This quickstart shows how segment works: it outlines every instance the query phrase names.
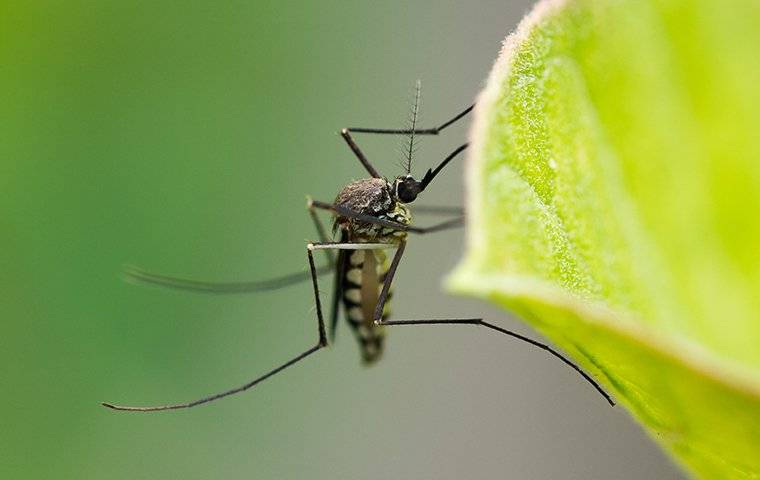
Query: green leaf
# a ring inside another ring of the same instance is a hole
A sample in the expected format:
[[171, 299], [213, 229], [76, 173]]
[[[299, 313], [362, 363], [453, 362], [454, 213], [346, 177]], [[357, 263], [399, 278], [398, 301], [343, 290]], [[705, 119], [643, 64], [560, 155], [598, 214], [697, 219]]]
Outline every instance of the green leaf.
[[478, 102], [467, 169], [468, 243], [466, 258], [448, 281], [453, 290], [489, 299], [518, 314], [572, 356], [610, 391], [689, 472], [704, 478], [760, 478], [760, 144], [760, 3], [755, 0], [720, 2], [708, 0], [541, 1], [507, 41]]

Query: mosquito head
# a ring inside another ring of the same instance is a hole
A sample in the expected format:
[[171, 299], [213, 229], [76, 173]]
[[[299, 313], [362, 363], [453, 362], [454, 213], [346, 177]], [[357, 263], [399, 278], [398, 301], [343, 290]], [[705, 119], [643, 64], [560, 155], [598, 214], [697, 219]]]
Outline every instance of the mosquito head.
[[421, 192], [423, 192], [433, 179], [451, 159], [463, 150], [468, 145], [464, 145], [451, 154], [439, 165], [434, 169], [429, 169], [420, 181], [415, 180], [412, 176], [408, 174], [397, 177], [394, 184], [394, 192], [396, 198], [405, 203], [410, 203], [414, 201]]
[[410, 174], [403, 175], [396, 178], [393, 186], [395, 197], [403, 203], [409, 203], [414, 201], [420, 193], [424, 191], [440, 171], [455, 157], [467, 148], [468, 144], [464, 144], [456, 149], [450, 154], [435, 168], [428, 169], [420, 181], [415, 180]]
[[404, 175], [396, 178], [394, 185], [394, 191], [395, 197], [404, 203], [412, 203], [422, 191], [423, 189], [422, 183], [417, 181], [410, 175]]

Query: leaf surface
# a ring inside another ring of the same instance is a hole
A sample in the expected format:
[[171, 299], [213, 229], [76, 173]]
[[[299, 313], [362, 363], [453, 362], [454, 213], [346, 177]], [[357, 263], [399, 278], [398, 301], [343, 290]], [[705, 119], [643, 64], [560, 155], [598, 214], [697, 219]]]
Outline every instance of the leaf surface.
[[540, 2], [507, 40], [477, 104], [467, 167], [468, 246], [465, 258], [448, 281], [452, 290], [489, 299], [514, 312], [568, 352], [618, 399], [687, 470], [703, 478], [760, 478], [760, 168], [760, 3], [753, 0], [718, 2], [706, 0], [555, 0]]

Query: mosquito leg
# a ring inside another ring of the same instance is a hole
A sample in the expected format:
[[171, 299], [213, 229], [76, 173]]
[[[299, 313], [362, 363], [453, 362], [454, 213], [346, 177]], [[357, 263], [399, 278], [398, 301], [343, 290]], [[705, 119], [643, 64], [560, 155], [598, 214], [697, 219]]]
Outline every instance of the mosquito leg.
[[436, 127], [424, 129], [390, 129], [368, 128], [362, 128], [352, 127], [344, 129], [346, 131], [360, 133], [383, 134], [410, 134], [412, 133], [426, 135], [437, 135], [447, 127], [453, 124], [472, 111], [475, 105], [474, 104], [469, 106], [451, 119]]
[[338, 316], [340, 301], [343, 295], [343, 282], [344, 278], [342, 274], [349, 250], [362, 250], [391, 249], [396, 248], [396, 244], [386, 243], [354, 243], [346, 241], [342, 242], [326, 242], [310, 244], [309, 248], [313, 250], [339, 250], [335, 276], [332, 303], [332, 308], [330, 320], [330, 340], [334, 341]]
[[[371, 176], [375, 178], [382, 178], [378, 172], [371, 164], [353, 138], [350, 133], [392, 134], [407, 134], [436, 135], [449, 126], [453, 124], [466, 115], [474, 108], [474, 104], [468, 107], [463, 111], [459, 113], [451, 119], [436, 127], [424, 129], [389, 129], [367, 128], [356, 127], [342, 128], [341, 135], [355, 155], [359, 160]], [[443, 167], [441, 166], [434, 172], [436, 173]], [[464, 147], [459, 148], [464, 149]]]
[[[125, 411], [147, 412], [184, 409], [193, 407], [210, 402], [248, 390], [285, 369], [295, 364], [328, 345], [328, 341], [323, 316], [321, 302], [319, 295], [318, 272], [314, 262], [313, 250], [326, 249], [336, 249], [341, 250], [355, 248], [361, 249], [365, 244], [337, 243], [310, 243], [307, 247], [307, 253], [311, 276], [312, 285], [315, 299], [315, 305], [318, 324], [318, 343], [309, 349], [267, 373], [241, 386], [196, 400], [191, 402], [157, 406], [142, 407], [138, 406], [126, 406], [103, 402], [103, 406], [114, 410]], [[379, 245], [369, 244], [378, 248], [394, 248], [394, 245], [385, 244]]]
[[[333, 283], [333, 294], [331, 302], [329, 329], [329, 337], [332, 343], [335, 339], [340, 308], [340, 303], [343, 293], [343, 277], [342, 273], [345, 265], [346, 255], [344, 251], [339, 250], [336, 260], [333, 250], [324, 249], [327, 256], [329, 263], [333, 268], [335, 272]], [[323, 225], [314, 208], [310, 206], [309, 210], [312, 217], [319, 232], [321, 242], [326, 243], [328, 240], [325, 234]]]
[[358, 220], [362, 222], [383, 226], [391, 229], [409, 232], [419, 234], [431, 233], [448, 229], [460, 227], [463, 223], [464, 217], [457, 217], [429, 227], [416, 227], [403, 224], [389, 220], [381, 219], [373, 216], [360, 213], [339, 205], [313, 200], [312, 205], [316, 208], [330, 211], [341, 216]]
[[382, 319], [383, 310], [391, 284], [401, 258], [404, 252], [406, 243], [402, 241], [399, 245], [386, 275], [374, 314], [374, 322], [379, 325], [473, 325], [482, 326], [528, 343], [544, 350], [551, 354], [576, 371], [602, 395], [609, 404], [614, 406], [615, 402], [605, 390], [589, 375], [576, 364], [548, 345], [484, 321], [480, 318], [464, 319], [438, 319], [416, 320], [401, 320], [391, 321]]
[[360, 243], [353, 243], [345, 241], [345, 242], [332, 243], [324, 242], [320, 244], [312, 244], [311, 248], [316, 250], [320, 249], [327, 250], [338, 250], [338, 257], [335, 269], [336, 273], [334, 277], [334, 282], [331, 313], [329, 328], [330, 341], [334, 341], [340, 304], [343, 294], [343, 285], [344, 277], [342, 274], [347, 257], [347, 250], [382, 249], [395, 248], [395, 244], [381, 243], [383, 244]]
[[517, 333], [486, 322], [481, 319], [473, 318], [475, 319], [446, 319], [412, 320], [382, 321], [378, 323], [382, 325], [475, 325], [485, 327], [528, 343], [544, 350], [564, 363], [573, 369], [585, 379], [611, 406], [615, 406], [615, 401], [611, 397], [591, 376], [582, 370], [579, 366], [557, 351], [548, 345], [529, 338]]
[[366, 250], [389, 249], [395, 249], [397, 246], [393, 243], [373, 243], [333, 242], [326, 243], [314, 243], [310, 244], [310, 248], [314, 250], [330, 249], [343, 250]]
[[344, 139], [357, 158], [362, 164], [368, 172], [373, 178], [381, 178], [381, 176], [378, 172], [372, 165], [356, 143], [350, 133], [349, 129], [345, 128], [341, 130], [341, 135]]
[[459, 216], [464, 216], [464, 208], [456, 206], [442, 206], [420, 205], [415, 205], [413, 209], [415, 215], [419, 214], [426, 215]]
[[347, 259], [348, 252], [343, 250], [339, 250], [336, 263], [335, 270], [332, 301], [330, 317], [329, 332], [329, 340], [334, 343], [341, 302], [344, 292], [344, 277], [343, 273]]
[[261, 382], [304, 359], [324, 347], [328, 345], [319, 293], [317, 270], [314, 261], [311, 243], [307, 249], [308, 260], [311, 272], [311, 278], [313, 287], [318, 325], [318, 333], [319, 337], [316, 345], [267, 373], [241, 386], [193, 401], [189, 402], [159, 406], [150, 406], [146, 407], [134, 406], [123, 406], [110, 403], [102, 403], [102, 405], [113, 410], [145, 412], [184, 409], [207, 403], [232, 395], [248, 390]]
[[464, 216], [460, 216], [449, 220], [433, 225], [429, 227], [410, 227], [406, 230], [412, 233], [421, 234], [433, 233], [452, 229], [462, 227], [464, 224]]
[[[317, 231], [321, 243], [328, 243], [329, 239], [324, 224], [317, 214], [316, 210], [313, 204], [311, 197], [307, 197], [307, 209]], [[330, 266], [335, 266], [335, 256], [331, 250], [324, 250]]]

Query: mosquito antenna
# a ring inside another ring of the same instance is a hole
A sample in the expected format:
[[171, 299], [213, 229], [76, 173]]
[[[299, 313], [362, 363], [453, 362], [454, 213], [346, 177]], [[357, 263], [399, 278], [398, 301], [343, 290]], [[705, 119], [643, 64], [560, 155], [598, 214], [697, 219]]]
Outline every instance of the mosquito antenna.
[[421, 81], [418, 79], [415, 86], [415, 97], [411, 113], [408, 146], [407, 152], [406, 173], [410, 175], [411, 169], [411, 163], [415, 148], [415, 134], [421, 95]]

